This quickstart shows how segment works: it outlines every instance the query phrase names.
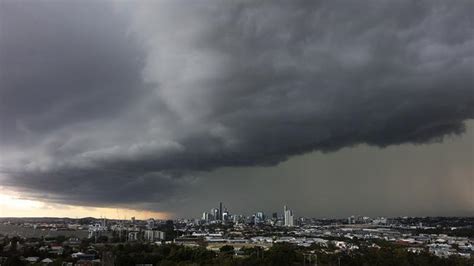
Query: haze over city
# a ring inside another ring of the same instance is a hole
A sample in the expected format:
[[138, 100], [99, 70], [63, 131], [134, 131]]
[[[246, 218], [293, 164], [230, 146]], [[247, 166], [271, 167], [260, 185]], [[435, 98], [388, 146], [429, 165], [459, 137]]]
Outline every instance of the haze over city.
[[143, 1], [139, 2], [109, 1], [18, 1], [0, 0], [0, 217], [64, 217], [153, 218], [199, 217], [203, 211], [223, 202], [235, 213], [250, 214], [260, 210], [270, 213], [289, 205], [298, 216], [319, 217], [346, 217], [352, 214], [378, 216], [474, 216], [474, 210], [474, 1]]

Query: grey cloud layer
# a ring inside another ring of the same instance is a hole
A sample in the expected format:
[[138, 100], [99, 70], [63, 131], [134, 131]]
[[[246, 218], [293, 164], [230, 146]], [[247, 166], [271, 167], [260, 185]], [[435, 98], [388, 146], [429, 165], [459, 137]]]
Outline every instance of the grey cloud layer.
[[0, 46], [1, 79], [0, 88], [1, 107], [2, 183], [55, 201], [94, 204], [129, 204], [160, 201], [177, 195], [181, 187], [193, 182], [193, 172], [227, 166], [272, 165], [285, 160], [290, 156], [315, 150], [330, 151], [360, 143], [383, 146], [410, 142], [421, 143], [441, 140], [445, 135], [463, 133], [465, 119], [474, 118], [474, 41], [473, 22], [474, 4], [470, 1], [367, 1], [363, 3], [344, 1], [320, 1], [198, 2], [163, 1], [142, 3], [131, 11], [116, 3], [26, 3], [2, 2]]

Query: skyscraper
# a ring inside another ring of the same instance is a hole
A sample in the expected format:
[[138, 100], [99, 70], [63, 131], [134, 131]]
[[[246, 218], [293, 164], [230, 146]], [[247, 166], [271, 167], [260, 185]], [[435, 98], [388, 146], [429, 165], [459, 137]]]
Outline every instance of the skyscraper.
[[213, 208], [212, 210], [211, 208], [212, 220], [216, 221], [219, 220], [220, 215], [219, 213], [219, 209], [215, 208]]
[[219, 207], [219, 217], [218, 221], [219, 220], [223, 221], [223, 209], [222, 202], [220, 202]]
[[204, 222], [208, 222], [212, 219], [209, 218], [213, 215], [212, 214], [207, 212], [203, 212], [202, 216], [202, 220], [206, 221]]
[[263, 212], [257, 212], [255, 215], [255, 224], [262, 223], [264, 222], [265, 218], [265, 216]]
[[292, 210], [288, 209], [286, 205], [284, 205], [284, 225], [290, 227], [294, 226], [294, 218]]

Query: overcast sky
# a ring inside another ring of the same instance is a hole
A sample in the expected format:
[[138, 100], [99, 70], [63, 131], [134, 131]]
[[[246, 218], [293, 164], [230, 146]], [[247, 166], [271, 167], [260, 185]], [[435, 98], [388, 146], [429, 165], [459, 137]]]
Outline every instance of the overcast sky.
[[183, 216], [195, 216], [222, 201], [233, 211], [242, 212], [279, 210], [286, 203], [302, 215], [315, 216], [342, 216], [351, 214], [384, 215], [474, 215], [474, 154], [474, 16], [474, 2], [469, 0], [441, 1], [216, 1], [143, 1], [139, 3], [94, 1], [6, 1], [0, 3], [0, 186], [19, 193], [24, 198], [56, 204], [103, 207], [119, 207], [165, 212]]

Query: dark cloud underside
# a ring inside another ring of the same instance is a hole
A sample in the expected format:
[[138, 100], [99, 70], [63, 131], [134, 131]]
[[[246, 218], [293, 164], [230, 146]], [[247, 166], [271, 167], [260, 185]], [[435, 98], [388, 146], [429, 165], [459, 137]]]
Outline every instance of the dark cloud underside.
[[227, 167], [276, 165], [294, 155], [317, 151], [332, 151], [362, 143], [383, 147], [407, 143], [428, 143], [442, 140], [445, 136], [464, 133], [464, 121], [474, 118], [474, 38], [473, 1], [439, 1], [320, 1], [196, 2], [166, 1], [142, 3], [133, 7], [124, 3], [100, 2], [24, 2], [2, 1], [0, 11], [0, 130], [2, 184], [54, 201], [91, 205], [132, 204], [165, 201], [196, 180], [194, 176], [198, 171]]

